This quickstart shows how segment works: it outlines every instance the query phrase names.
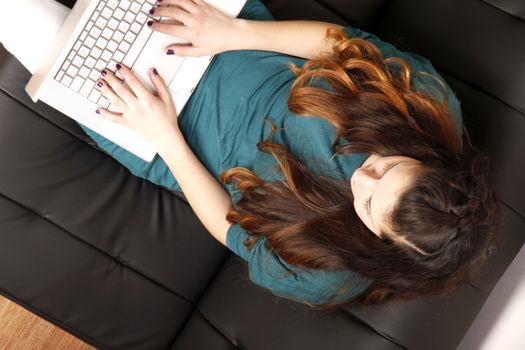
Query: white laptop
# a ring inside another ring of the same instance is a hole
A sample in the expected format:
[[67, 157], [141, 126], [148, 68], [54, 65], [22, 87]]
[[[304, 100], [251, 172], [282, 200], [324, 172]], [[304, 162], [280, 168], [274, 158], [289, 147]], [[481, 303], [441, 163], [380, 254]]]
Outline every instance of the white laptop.
[[[156, 154], [154, 145], [140, 136], [129, 128], [100, 117], [94, 112], [99, 105], [112, 111], [119, 112], [100, 92], [94, 85], [101, 78], [100, 71], [106, 67], [115, 72], [115, 64], [121, 62], [132, 69], [142, 82], [151, 92], [155, 91], [149, 76], [150, 68], [155, 67], [168, 85], [179, 115], [214, 56], [182, 57], [166, 54], [166, 46], [175, 43], [188, 43], [185, 40], [151, 30], [146, 24], [151, 18], [148, 11], [156, 4], [156, 0], [78, 0], [58, 33], [46, 57], [30, 80], [25, 89], [35, 104], [39, 99], [144, 160], [150, 163]], [[204, 0], [234, 18], [239, 14], [247, 0]], [[123, 78], [118, 72], [116, 77]]]

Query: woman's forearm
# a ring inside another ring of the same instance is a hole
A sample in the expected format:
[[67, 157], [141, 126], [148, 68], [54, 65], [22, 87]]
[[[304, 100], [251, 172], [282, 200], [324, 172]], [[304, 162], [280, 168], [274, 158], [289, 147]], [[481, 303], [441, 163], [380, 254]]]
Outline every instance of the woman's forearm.
[[297, 20], [295, 21], [256, 21], [252, 20], [238, 19], [239, 34], [233, 45], [232, 50], [261, 50], [272, 51], [299, 57], [310, 59], [316, 56], [323, 51], [331, 52], [330, 44], [326, 38], [326, 32], [328, 28], [342, 28], [341, 25], [326, 22]]
[[226, 246], [226, 235], [228, 230], [231, 225], [225, 218], [232, 202], [230, 197], [220, 184], [201, 163], [187, 144], [179, 130], [170, 137], [170, 143], [160, 149], [159, 154], [164, 160], [172, 172], [175, 178], [183, 191], [186, 198], [192, 208], [202, 223], [217, 240]]

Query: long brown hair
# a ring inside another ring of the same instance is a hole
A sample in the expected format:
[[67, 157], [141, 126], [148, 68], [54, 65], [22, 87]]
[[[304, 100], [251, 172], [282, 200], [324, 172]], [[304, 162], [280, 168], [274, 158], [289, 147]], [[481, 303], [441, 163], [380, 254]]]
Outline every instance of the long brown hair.
[[[269, 138], [257, 144], [258, 150], [272, 154], [284, 176], [283, 181], [265, 181], [248, 169], [237, 166], [222, 173], [219, 179], [228, 184], [235, 181], [243, 196], [228, 213], [227, 220], [246, 229], [252, 237], [243, 244], [249, 249], [261, 237], [267, 237], [269, 247], [289, 264], [310, 269], [334, 270], [351, 270], [374, 281], [369, 288], [357, 297], [339, 302], [333, 300], [352, 285], [352, 280], [325, 304], [311, 306], [327, 310], [353, 303], [372, 305], [388, 300], [407, 300], [417, 297], [445, 294], [457, 288], [477, 272], [496, 245], [499, 214], [498, 203], [489, 185], [489, 159], [472, 145], [466, 128], [457, 128], [454, 115], [447, 102], [448, 93], [442, 81], [431, 75], [442, 89], [442, 95], [415, 88], [411, 79], [411, 72], [406, 61], [395, 57], [385, 58], [377, 47], [364, 39], [350, 38], [341, 30], [329, 29], [326, 36], [332, 42], [332, 51], [306, 62], [302, 68], [289, 64], [297, 78], [292, 85], [288, 105], [291, 112], [305, 117], [316, 116], [323, 118], [336, 128], [336, 137], [331, 148], [334, 154], [362, 153], [383, 156], [403, 155], [422, 161], [423, 168], [411, 188], [403, 193], [388, 219], [396, 235], [385, 233], [383, 240], [368, 229], [356, 214], [349, 182], [311, 172], [283, 146], [270, 141], [276, 129], [272, 126]], [[328, 82], [329, 89], [313, 85], [320, 81]], [[400, 236], [413, 245], [403, 244]]]

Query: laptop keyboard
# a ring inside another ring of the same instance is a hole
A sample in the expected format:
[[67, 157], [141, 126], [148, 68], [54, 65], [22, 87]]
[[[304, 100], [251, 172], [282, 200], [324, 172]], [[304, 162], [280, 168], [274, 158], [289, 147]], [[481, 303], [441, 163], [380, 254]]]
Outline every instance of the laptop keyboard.
[[96, 83], [100, 77], [100, 71], [107, 67], [114, 70], [115, 64], [121, 62], [130, 67], [132, 66], [152, 33], [152, 31], [146, 24], [150, 17], [149, 10], [156, 4], [156, 0], [101, 0], [68, 55], [54, 79], [105, 109], [111, 104], [95, 87]]

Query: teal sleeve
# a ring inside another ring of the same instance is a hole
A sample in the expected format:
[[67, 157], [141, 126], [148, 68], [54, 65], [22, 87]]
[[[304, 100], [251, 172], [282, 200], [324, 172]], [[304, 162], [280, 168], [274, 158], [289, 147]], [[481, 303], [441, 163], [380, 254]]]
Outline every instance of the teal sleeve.
[[264, 4], [259, 0], [248, 0], [241, 11], [238, 17], [243, 19], [258, 20], [274, 20], [274, 18]]
[[432, 78], [421, 74], [417, 74], [418, 71], [429, 73], [442, 81], [446, 88], [448, 95], [447, 101], [461, 136], [463, 132], [462, 127], [462, 115], [460, 103], [452, 90], [445, 80], [436, 70], [428, 59], [415, 53], [403, 51], [396, 48], [393, 44], [383, 41], [375, 35], [364, 31], [354, 27], [345, 27], [343, 31], [351, 37], [361, 38], [371, 42], [380, 50], [384, 57], [398, 57], [404, 59], [409, 65], [411, 70], [413, 83], [417, 89], [424, 90], [435, 95], [439, 99], [441, 99], [441, 94], [444, 93], [439, 84]]
[[234, 223], [227, 232], [227, 246], [236, 254], [248, 263], [250, 279], [259, 286], [269, 289], [274, 295], [302, 302], [306, 301], [312, 304], [321, 304], [327, 302], [331, 296], [346, 285], [347, 290], [335, 298], [335, 303], [358, 295], [368, 288], [373, 281], [350, 271], [328, 271], [305, 269], [299, 269], [287, 263], [269, 249], [265, 237], [259, 238], [250, 251], [241, 243], [250, 237], [246, 230]]

